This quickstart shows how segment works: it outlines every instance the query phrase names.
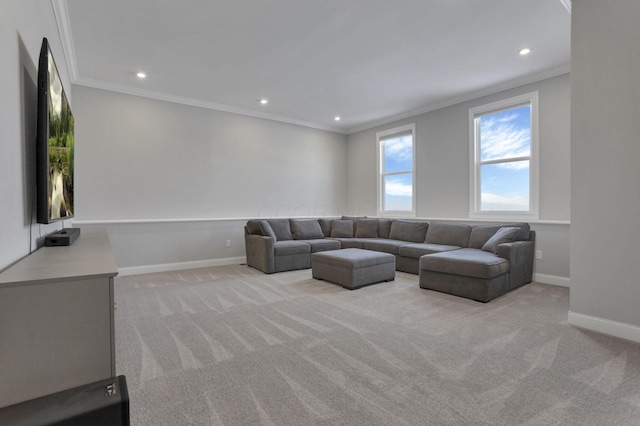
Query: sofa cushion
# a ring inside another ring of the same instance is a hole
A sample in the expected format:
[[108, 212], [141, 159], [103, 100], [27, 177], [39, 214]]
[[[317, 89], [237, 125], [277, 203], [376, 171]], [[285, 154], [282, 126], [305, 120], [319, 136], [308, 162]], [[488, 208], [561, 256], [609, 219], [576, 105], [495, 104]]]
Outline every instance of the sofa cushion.
[[415, 258], [419, 258], [424, 255], [448, 251], [456, 250], [462, 248], [458, 246], [454, 246], [438, 244], [416, 243], [411, 244], [407, 244], [403, 245], [399, 248], [399, 255], [404, 257]]
[[509, 269], [509, 264], [507, 260], [485, 251], [477, 249], [464, 248], [462, 249], [427, 255], [420, 258], [420, 270], [425, 270], [443, 273], [489, 279], [506, 273]]
[[468, 247], [469, 238], [471, 230], [471, 226], [466, 224], [439, 222], [432, 222], [429, 227], [424, 242], [430, 244], [440, 244], [464, 247]]
[[258, 224], [259, 224], [260, 231], [261, 235], [273, 238], [275, 240], [277, 240], [276, 234], [274, 232], [268, 221], [264, 220], [260, 220]]
[[326, 238], [320, 239], [313, 239], [303, 241], [311, 246], [311, 253], [323, 251], [336, 250], [342, 249], [340, 241], [332, 239]]
[[482, 246], [482, 250], [498, 254], [497, 253], [497, 246], [504, 243], [513, 242], [520, 231], [520, 228], [514, 227], [502, 227]]
[[528, 241], [529, 239], [530, 227], [528, 223], [515, 223], [511, 224], [503, 223], [499, 224], [477, 225], [472, 227], [469, 239], [468, 248], [476, 248], [480, 249], [500, 228], [507, 227], [517, 227], [519, 230], [516, 240], [523, 241]]
[[478, 225], [472, 226], [467, 247], [481, 249], [484, 244], [502, 227], [506, 224], [491, 224], [489, 225]]
[[260, 227], [260, 220], [256, 219], [251, 219], [253, 220], [248, 220], [245, 226], [245, 228], [248, 234], [253, 235], [262, 235], [262, 233]]
[[319, 223], [318, 220], [307, 220], [291, 219], [290, 222], [293, 239], [297, 240], [320, 239], [324, 238], [324, 235]]
[[346, 238], [353, 237], [354, 233], [353, 226], [353, 220], [334, 220], [332, 223], [331, 233], [331, 237]]
[[357, 238], [378, 238], [378, 219], [360, 219], [356, 221], [355, 236]]
[[291, 231], [290, 223], [289, 219], [269, 219], [267, 221], [276, 237], [276, 241], [283, 241], [292, 240], [293, 238]]
[[335, 240], [340, 242], [341, 248], [340, 246], [341, 249], [352, 248], [357, 248], [364, 249], [364, 243], [367, 241], [371, 241], [371, 239], [359, 238], [335, 238], [331, 237], [332, 240]]
[[422, 222], [403, 220], [393, 220], [391, 226], [389, 235], [389, 239], [413, 242], [424, 242], [425, 235], [429, 226], [428, 222]]
[[334, 219], [321, 219], [323, 218], [317, 220], [322, 230], [325, 237], [330, 237], [331, 233], [331, 227], [333, 220]]
[[516, 236], [515, 241], [529, 241], [530, 239], [530, 224], [528, 223], [512, 223], [514, 224], [509, 224], [506, 226], [512, 227], [516, 227], [521, 228]]
[[399, 248], [403, 245], [408, 243], [405, 241], [386, 239], [370, 239], [364, 241], [364, 249], [374, 251], [390, 253], [395, 255], [399, 255]]
[[308, 243], [301, 241], [287, 240], [289, 241], [276, 241], [274, 244], [274, 254], [276, 257], [281, 256], [286, 256], [302, 254], [307, 254], [311, 252], [311, 247]]
[[391, 227], [392, 221], [391, 219], [379, 219], [378, 222], [378, 237], [388, 239]]

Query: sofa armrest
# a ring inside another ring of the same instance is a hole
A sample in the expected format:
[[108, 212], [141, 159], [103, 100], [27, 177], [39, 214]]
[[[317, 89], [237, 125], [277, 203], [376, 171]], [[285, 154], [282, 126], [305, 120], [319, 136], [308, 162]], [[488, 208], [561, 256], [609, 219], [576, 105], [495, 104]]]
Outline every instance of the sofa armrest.
[[266, 273], [275, 273], [274, 258], [274, 249], [275, 239], [272, 237], [245, 233], [245, 247], [246, 251], [247, 265]]
[[509, 261], [510, 290], [516, 288], [532, 281], [535, 245], [533, 241], [517, 241], [513, 242], [500, 244], [497, 247], [497, 255]]

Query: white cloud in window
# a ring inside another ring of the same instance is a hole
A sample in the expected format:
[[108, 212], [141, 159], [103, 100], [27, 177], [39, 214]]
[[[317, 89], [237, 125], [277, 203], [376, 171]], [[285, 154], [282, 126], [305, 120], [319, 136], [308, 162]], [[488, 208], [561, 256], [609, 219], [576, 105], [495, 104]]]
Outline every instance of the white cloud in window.
[[[530, 129], [529, 125], [522, 122], [521, 116], [515, 113], [506, 115], [489, 114], [481, 117], [481, 156], [483, 161], [498, 159], [524, 157], [530, 155], [531, 140]], [[501, 167], [513, 169], [521, 169], [527, 167], [529, 163], [519, 162], [501, 164]]]
[[389, 157], [391, 157], [398, 161], [412, 161], [413, 149], [412, 136], [406, 136], [385, 140], [384, 144], [385, 148], [385, 154]]
[[529, 199], [521, 196], [508, 196], [482, 192], [481, 197], [481, 210], [486, 211], [529, 211]]
[[413, 185], [400, 182], [387, 182], [385, 186], [385, 192], [387, 195], [398, 196], [406, 196], [410, 197], [413, 195], [412, 186]]

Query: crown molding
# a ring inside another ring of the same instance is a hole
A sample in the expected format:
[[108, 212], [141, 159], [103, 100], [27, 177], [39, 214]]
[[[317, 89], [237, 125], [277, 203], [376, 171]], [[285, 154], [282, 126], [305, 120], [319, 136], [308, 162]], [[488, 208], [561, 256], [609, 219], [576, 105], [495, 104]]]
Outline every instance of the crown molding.
[[75, 53], [67, 6], [66, 0], [51, 0], [57, 26], [62, 45], [65, 60], [72, 84], [79, 78]]
[[342, 134], [346, 134], [344, 130], [339, 128], [277, 115], [221, 104], [206, 101], [147, 90], [91, 79], [79, 77], [73, 84], [94, 88], [163, 101], [191, 106], [213, 110], [237, 114], [295, 125]]

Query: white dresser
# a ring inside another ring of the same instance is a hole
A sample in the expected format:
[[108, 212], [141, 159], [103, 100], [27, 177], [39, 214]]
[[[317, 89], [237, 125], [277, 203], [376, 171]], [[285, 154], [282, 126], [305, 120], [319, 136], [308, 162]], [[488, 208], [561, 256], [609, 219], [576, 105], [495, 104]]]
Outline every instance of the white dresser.
[[0, 274], [0, 408], [5, 406], [115, 376], [114, 311], [113, 280], [118, 272], [106, 229], [82, 228], [79, 236], [71, 246], [41, 247]]

